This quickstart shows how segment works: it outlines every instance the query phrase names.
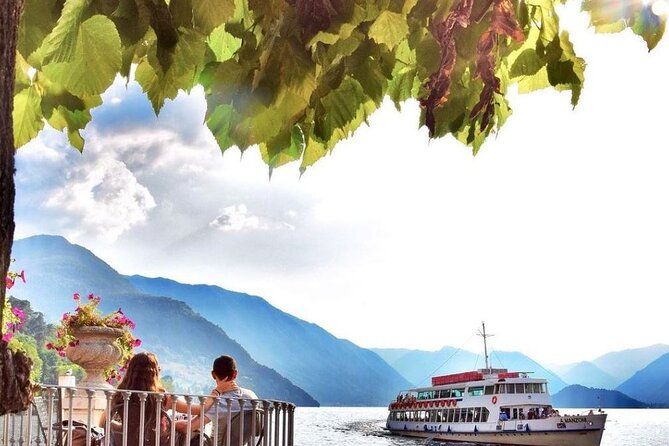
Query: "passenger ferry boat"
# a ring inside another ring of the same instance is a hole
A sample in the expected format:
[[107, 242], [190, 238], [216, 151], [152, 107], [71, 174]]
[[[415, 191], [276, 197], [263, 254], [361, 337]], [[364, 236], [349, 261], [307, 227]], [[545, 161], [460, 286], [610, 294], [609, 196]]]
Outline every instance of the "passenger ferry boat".
[[488, 444], [542, 446], [600, 446], [607, 415], [600, 410], [582, 415], [562, 415], [552, 407], [546, 379], [530, 378], [528, 372], [511, 372], [506, 369], [490, 368], [488, 355], [484, 323], [480, 335], [484, 338], [485, 360], [486, 368], [468, 372], [432, 377], [432, 386], [404, 391], [389, 406], [389, 413], [386, 425], [387, 429], [394, 434], [438, 441]]

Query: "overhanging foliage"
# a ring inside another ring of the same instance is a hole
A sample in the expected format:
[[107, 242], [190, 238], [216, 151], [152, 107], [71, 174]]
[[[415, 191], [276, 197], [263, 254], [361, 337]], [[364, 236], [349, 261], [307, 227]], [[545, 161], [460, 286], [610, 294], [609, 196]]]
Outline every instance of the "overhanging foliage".
[[[388, 95], [397, 106], [409, 98], [419, 99], [422, 109], [420, 124], [428, 126], [432, 138], [451, 134], [477, 151], [488, 135], [503, 125], [511, 111], [504, 94], [514, 82], [522, 93], [549, 87], [571, 91], [573, 105], [577, 103], [584, 81], [585, 61], [576, 55], [567, 32], [561, 29], [556, 9], [560, 0], [27, 0], [20, 28], [13, 118], [16, 148], [33, 139], [46, 123], [59, 130], [65, 130], [72, 145], [82, 151], [85, 143], [80, 132], [91, 119], [90, 110], [101, 103], [101, 96], [118, 74], [127, 77], [136, 65], [135, 77], [158, 113], [166, 100], [199, 84], [205, 88], [207, 103], [206, 122], [221, 148], [258, 146], [270, 169], [300, 159], [302, 170], [314, 164], [363, 123]], [[653, 12], [651, 3], [640, 0], [584, 0], [582, 4], [597, 31], [616, 32], [629, 28], [645, 40], [650, 50], [660, 42], [667, 21]]]

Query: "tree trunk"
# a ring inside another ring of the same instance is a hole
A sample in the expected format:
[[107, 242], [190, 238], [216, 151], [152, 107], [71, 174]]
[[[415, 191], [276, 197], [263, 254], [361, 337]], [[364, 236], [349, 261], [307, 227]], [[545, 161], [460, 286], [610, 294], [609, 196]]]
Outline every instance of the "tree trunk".
[[[15, 195], [14, 172], [14, 144], [12, 115], [14, 91], [16, 50], [19, 23], [23, 7], [24, 0], [0, 0], [0, 276], [3, 280], [6, 276], [9, 268], [14, 234], [14, 205]], [[30, 399], [30, 388], [29, 377], [31, 362], [23, 353], [14, 353], [8, 349], [7, 343], [0, 339], [0, 411], [0, 415], [9, 412], [16, 412], [26, 409]], [[0, 310], [4, 308], [6, 296], [6, 288], [4, 282], [0, 287]], [[0, 326], [4, 326], [5, 322], [0, 311]]]

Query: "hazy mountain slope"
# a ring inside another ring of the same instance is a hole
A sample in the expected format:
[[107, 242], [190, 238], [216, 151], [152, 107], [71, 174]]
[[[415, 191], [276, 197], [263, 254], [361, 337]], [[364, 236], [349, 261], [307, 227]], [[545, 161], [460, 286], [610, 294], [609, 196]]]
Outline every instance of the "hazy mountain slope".
[[654, 404], [669, 405], [669, 354], [665, 354], [651, 363], [647, 366], [633, 375], [632, 377], [620, 385], [617, 389], [635, 398]]
[[617, 378], [622, 382], [630, 378], [633, 374], [642, 369], [661, 356], [665, 354], [669, 353], [669, 345], [661, 344], [657, 344], [651, 346], [608, 353], [592, 361], [598, 367], [605, 372]]
[[393, 348], [371, 348], [370, 350], [376, 353], [387, 363], [392, 366], [395, 362], [399, 360], [405, 355], [413, 351], [409, 349]]
[[612, 390], [590, 388], [578, 385], [570, 385], [559, 392], [552, 397], [552, 402], [554, 407], [563, 408], [582, 408], [595, 409], [599, 407], [606, 408], [641, 408], [648, 407], [648, 404], [641, 402], [630, 397], [621, 392]]
[[69, 243], [63, 237], [37, 236], [15, 242], [13, 252], [17, 267], [26, 270], [28, 283], [12, 288], [12, 294], [21, 298], [28, 299], [35, 310], [43, 312], [50, 321], [57, 321], [64, 311], [73, 311], [75, 305], [71, 296], [74, 291], [85, 293], [93, 291], [103, 296], [102, 307], [105, 312], [122, 307], [125, 313], [137, 323], [136, 333], [143, 341], [142, 349], [153, 351], [160, 357], [165, 375], [172, 375], [177, 382], [199, 391], [209, 388], [212, 383], [210, 373], [212, 359], [221, 354], [232, 354], [239, 362], [242, 385], [253, 387], [262, 397], [292, 400], [301, 405], [316, 405], [316, 401], [304, 391], [273, 370], [259, 364], [236, 342], [229, 338], [223, 330], [205, 319], [182, 302], [172, 299], [141, 294], [111, 267], [83, 248]]
[[[452, 347], [447, 346], [436, 352], [413, 350], [403, 355], [393, 362], [393, 366], [399, 373], [416, 386], [429, 385], [431, 376], [471, 370], [484, 367], [482, 355], [478, 355], [469, 351], [463, 350], [458, 351]], [[494, 351], [491, 356], [491, 366], [496, 367], [502, 367], [510, 370], [532, 372], [538, 377], [547, 378], [551, 392], [557, 392], [567, 385], [561, 378], [535, 361], [520, 352], [508, 352]]]
[[324, 405], [385, 405], [402, 389], [408, 387], [409, 383], [375, 353], [359, 347], [348, 341], [336, 338], [317, 325], [309, 323], [277, 309], [261, 298], [208, 285], [186, 285], [168, 279], [134, 276], [127, 279], [137, 288], [147, 293], [165, 295], [181, 300], [226, 330], [229, 335], [238, 341], [260, 362], [274, 368], [310, 393]]
[[586, 387], [601, 389], [614, 389], [621, 383], [618, 379], [603, 371], [591, 362], [584, 361], [576, 364], [572, 364], [565, 369], [559, 376], [566, 382], [570, 384], [577, 384]]

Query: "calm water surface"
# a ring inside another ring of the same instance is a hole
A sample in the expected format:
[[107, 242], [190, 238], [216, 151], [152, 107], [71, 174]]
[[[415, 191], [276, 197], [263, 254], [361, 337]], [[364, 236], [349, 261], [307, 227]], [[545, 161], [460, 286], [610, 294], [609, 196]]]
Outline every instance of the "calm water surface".
[[[424, 441], [403, 438], [388, 435], [383, 429], [387, 412], [385, 408], [298, 408], [296, 414], [296, 446], [414, 446], [423, 445]], [[669, 410], [632, 410], [612, 409], [606, 411], [609, 415], [601, 446], [669, 446]], [[578, 413], [577, 410], [562, 410], [561, 413]]]

